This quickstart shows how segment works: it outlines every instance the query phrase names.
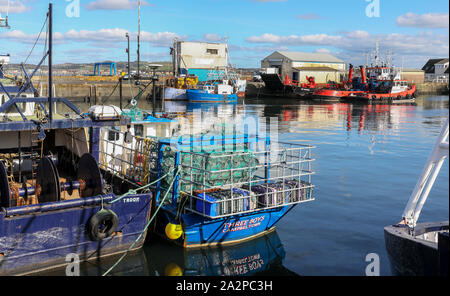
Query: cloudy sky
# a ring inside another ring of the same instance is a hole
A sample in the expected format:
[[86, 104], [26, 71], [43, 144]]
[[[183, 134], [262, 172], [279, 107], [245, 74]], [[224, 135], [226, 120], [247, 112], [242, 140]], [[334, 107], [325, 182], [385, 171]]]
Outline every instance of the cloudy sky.
[[[448, 57], [449, 45], [449, 4], [447, 0], [420, 1], [416, 0], [348, 0], [344, 1], [324, 0], [307, 1], [298, 0], [142, 0], [141, 24], [142, 36], [141, 52], [143, 61], [170, 61], [169, 49], [175, 37], [189, 41], [203, 41], [220, 42], [227, 38], [230, 49], [231, 64], [240, 67], [259, 67], [262, 59], [276, 50], [330, 53], [350, 63], [358, 65], [366, 61], [365, 54], [375, 49], [375, 40], [379, 40], [382, 53], [391, 50], [394, 54], [394, 65], [421, 68], [428, 58]], [[54, 0], [54, 17], [55, 63], [74, 62], [90, 62], [106, 60], [123, 61], [127, 60], [125, 33], [130, 32], [132, 44], [132, 60], [136, 59], [136, 37], [138, 29], [138, 15], [137, 0]], [[42, 27], [48, 6], [48, 0], [10, 0], [9, 21], [11, 29], [0, 28], [0, 53], [11, 53], [12, 62], [21, 62], [26, 59]], [[39, 42], [28, 60], [36, 63], [43, 52], [43, 42]], [[0, 0], [0, 10], [5, 16], [8, 0]]]

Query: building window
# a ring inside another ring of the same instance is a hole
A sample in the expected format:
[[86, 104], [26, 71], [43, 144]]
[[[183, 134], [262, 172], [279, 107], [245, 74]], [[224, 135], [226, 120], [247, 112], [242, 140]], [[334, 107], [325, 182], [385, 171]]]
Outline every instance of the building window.
[[218, 55], [218, 49], [207, 49], [207, 53], [210, 54], [214, 55]]

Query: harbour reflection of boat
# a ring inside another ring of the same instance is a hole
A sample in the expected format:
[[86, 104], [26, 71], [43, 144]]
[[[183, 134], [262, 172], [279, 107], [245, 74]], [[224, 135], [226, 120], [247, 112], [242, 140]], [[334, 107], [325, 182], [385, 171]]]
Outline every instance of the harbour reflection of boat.
[[362, 104], [358, 105], [346, 103], [306, 105], [295, 106], [287, 105], [276, 107], [266, 106], [264, 113], [267, 117], [275, 115], [279, 117], [280, 122], [292, 122], [296, 121], [302, 124], [303, 128], [327, 128], [345, 121], [348, 131], [357, 128], [359, 133], [363, 130], [381, 130], [398, 129], [399, 125], [413, 116], [413, 112], [416, 108], [414, 104], [404, 104], [400, 105], [386, 104]]
[[210, 103], [194, 103], [190, 102], [187, 106], [187, 112], [192, 112], [195, 110], [203, 110], [201, 111], [208, 110], [213, 110], [217, 112], [217, 110], [228, 110], [232, 111], [235, 109], [236, 105], [235, 103], [226, 104]]
[[[188, 249], [184, 249], [166, 242], [162, 240], [152, 239], [152, 243], [144, 248], [148, 260], [150, 265], [150, 270], [154, 270], [155, 275], [168, 276], [182, 275], [187, 276], [252, 276], [256, 275], [263, 276], [271, 275], [284, 276], [299, 276], [283, 266], [283, 261], [285, 257], [285, 251], [277, 233], [274, 231], [267, 235], [251, 241], [236, 245], [210, 248]], [[163, 249], [165, 256], [160, 256]]]
[[[124, 260], [113, 269], [108, 275], [111, 276], [143, 276], [154, 275], [149, 271], [148, 264], [148, 260], [144, 251], [141, 249], [129, 253]], [[112, 266], [116, 263], [120, 256], [118, 255], [87, 262], [80, 263], [79, 274], [81, 276], [101, 276]], [[52, 269], [47, 271], [34, 274], [30, 276], [66, 276], [66, 269], [73, 273], [74, 271], [67, 262], [67, 266], [62, 268]]]

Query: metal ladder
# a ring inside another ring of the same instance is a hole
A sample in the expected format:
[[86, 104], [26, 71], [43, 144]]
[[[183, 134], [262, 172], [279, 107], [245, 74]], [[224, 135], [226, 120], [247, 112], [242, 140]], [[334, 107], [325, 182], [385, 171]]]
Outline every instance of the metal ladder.
[[422, 209], [427, 199], [431, 189], [432, 188], [442, 166], [449, 153], [449, 144], [448, 140], [449, 134], [449, 119], [448, 117], [445, 123], [424, 168], [405, 209], [403, 215], [403, 220], [400, 224], [405, 224], [414, 229], [419, 218]]

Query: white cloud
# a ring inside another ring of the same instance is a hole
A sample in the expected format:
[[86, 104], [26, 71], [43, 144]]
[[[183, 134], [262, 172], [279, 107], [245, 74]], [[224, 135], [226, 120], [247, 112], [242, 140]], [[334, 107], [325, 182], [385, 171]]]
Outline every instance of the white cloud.
[[410, 12], [397, 18], [397, 25], [403, 27], [426, 28], [448, 28], [449, 24], [449, 13], [431, 13], [420, 15]]
[[[94, 46], [100, 47], [105, 46], [115, 46], [120, 42], [126, 42], [126, 38], [125, 35], [128, 31], [124, 29], [115, 28], [113, 29], [101, 29], [96, 31], [84, 30], [77, 31], [75, 30], [71, 30], [65, 33], [55, 32], [54, 35], [54, 39], [56, 43], [78, 42], [79, 43], [89, 43]], [[155, 33], [143, 31], [141, 34], [141, 42], [149, 42], [153, 46], [160, 46], [164, 47], [169, 46], [173, 43], [173, 38], [179, 38], [181, 39], [185, 37], [172, 32], [159, 32]], [[0, 36], [2, 39], [25, 43], [33, 43], [36, 39], [38, 35], [36, 34], [27, 34], [21, 31], [15, 30], [14, 31], [0, 32]], [[136, 41], [137, 39], [137, 33], [130, 33], [131, 40]], [[41, 43], [43, 38], [41, 37]]]
[[280, 36], [268, 33], [266, 33], [260, 36], [251, 36], [245, 39], [247, 42], [254, 43], [269, 43], [287, 45], [328, 45], [332, 43], [340, 42], [344, 38], [341, 36], [334, 36], [326, 34], [318, 34], [298, 36], [299, 35]]
[[211, 33], [207, 34], [204, 34], [203, 39], [204, 37], [204, 40], [211, 42], [216, 42], [223, 41], [224, 39], [223, 37], [217, 34]]
[[318, 53], [323, 53], [330, 54], [331, 52], [329, 49], [325, 48], [318, 48], [320, 49], [316, 49], [315, 52]]
[[[138, 5], [138, 1], [122, 0], [99, 0], [91, 2], [85, 6], [87, 10], [131, 10], [135, 9]], [[142, 0], [141, 5], [146, 6], [150, 5], [147, 1], [143, 1]]]
[[[445, 34], [436, 34], [431, 31], [423, 32], [413, 35], [408, 35], [395, 33], [387, 34], [371, 34], [367, 31], [357, 30], [359, 31], [344, 32], [334, 35], [323, 34], [307, 35], [292, 35], [282, 36], [268, 33], [257, 36], [251, 36], [245, 39], [248, 43], [263, 44], [267, 46], [285, 46], [292, 50], [300, 50], [296, 47], [309, 46], [320, 46], [315, 52], [326, 52], [327, 49], [320, 47], [324, 46], [332, 48], [335, 55], [348, 62], [358, 60], [358, 62], [365, 61], [364, 54], [374, 51], [376, 39], [380, 41], [380, 47], [384, 55], [387, 50], [392, 51], [397, 63], [401, 63], [401, 56], [408, 57], [405, 60], [405, 67], [409, 63], [417, 63], [409, 65], [415, 67], [422, 66], [429, 57], [438, 56], [448, 56], [449, 46], [449, 37]], [[416, 64], [422, 59], [423, 63]]]
[[[17, 14], [29, 11], [31, 9], [26, 4], [27, 1], [15, 0], [11, 0], [10, 2], [9, 13]], [[8, 9], [8, 0], [0, 0], [0, 12], [6, 13]]]

